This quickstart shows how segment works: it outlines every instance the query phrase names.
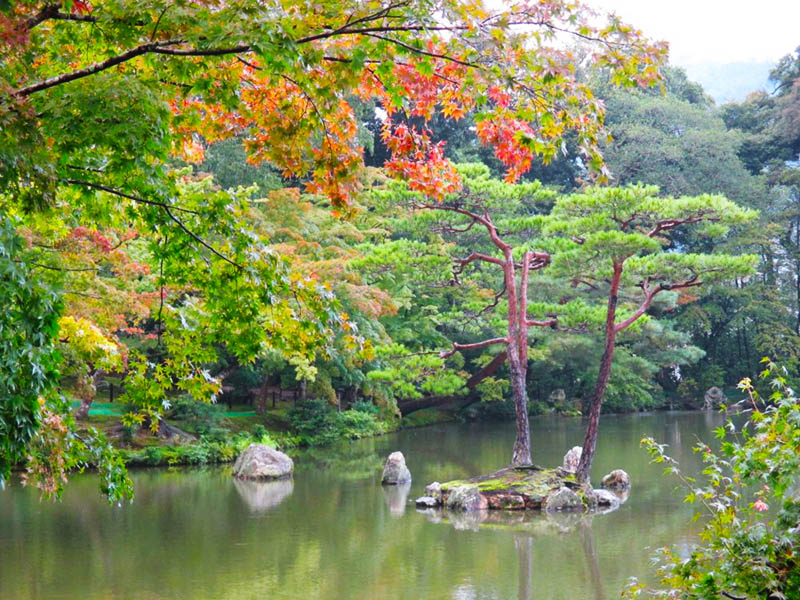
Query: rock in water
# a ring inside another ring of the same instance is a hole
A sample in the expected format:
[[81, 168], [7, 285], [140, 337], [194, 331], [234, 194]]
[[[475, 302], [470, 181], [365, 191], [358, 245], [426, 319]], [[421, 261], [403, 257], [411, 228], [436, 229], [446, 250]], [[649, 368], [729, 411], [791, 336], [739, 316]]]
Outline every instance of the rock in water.
[[461, 485], [452, 488], [449, 492], [446, 502], [446, 506], [449, 510], [470, 512], [488, 509], [488, 500], [480, 493], [477, 485]]
[[575, 473], [576, 471], [582, 455], [582, 447], [578, 446], [573, 446], [565, 455], [563, 459], [563, 469], [569, 473]]
[[441, 500], [442, 494], [441, 485], [437, 480], [425, 487], [424, 492], [426, 496], [431, 497], [435, 499]]
[[723, 391], [718, 387], [712, 386], [705, 392], [704, 399], [704, 410], [711, 410], [726, 401], [727, 399]]
[[292, 476], [293, 471], [293, 460], [285, 454], [268, 446], [261, 444], [251, 444], [242, 453], [234, 463], [233, 473], [236, 478], [253, 480], [276, 479]]
[[612, 471], [602, 478], [601, 484], [603, 488], [614, 490], [624, 490], [630, 488], [630, 476], [623, 470], [617, 469]]
[[564, 389], [559, 388], [551, 391], [548, 397], [548, 401], [551, 406], [560, 407], [565, 403], [566, 399], [566, 394]]
[[617, 508], [620, 504], [620, 500], [617, 495], [606, 489], [594, 489], [592, 492], [598, 506], [605, 508]]
[[385, 464], [381, 481], [383, 485], [394, 485], [408, 483], [412, 480], [411, 474], [406, 465], [402, 452], [396, 451], [389, 455]]
[[417, 506], [421, 507], [434, 508], [438, 507], [441, 503], [440, 499], [429, 496], [424, 496], [417, 498], [415, 502]]
[[583, 502], [578, 494], [566, 487], [562, 487], [547, 498], [545, 508], [547, 512], [580, 510], [584, 510]]

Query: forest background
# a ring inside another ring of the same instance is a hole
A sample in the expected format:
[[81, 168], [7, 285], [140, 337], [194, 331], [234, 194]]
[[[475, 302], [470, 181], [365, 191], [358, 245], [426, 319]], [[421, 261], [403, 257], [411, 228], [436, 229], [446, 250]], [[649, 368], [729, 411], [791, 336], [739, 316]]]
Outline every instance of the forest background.
[[[615, 184], [655, 184], [663, 195], [679, 196], [717, 193], [760, 212], [760, 220], [718, 238], [697, 237], [681, 240], [680, 252], [723, 250], [734, 254], [755, 253], [761, 258], [756, 276], [717, 285], [698, 300], [677, 298], [656, 310], [646, 326], [626, 339], [615, 362], [606, 409], [611, 412], [702, 406], [704, 392], [713, 385], [733, 389], [743, 374], [754, 375], [763, 356], [775, 356], [797, 376], [800, 324], [800, 194], [797, 158], [800, 149], [799, 80], [800, 56], [790, 53], [770, 73], [774, 93], [755, 91], [743, 102], [718, 105], [679, 68], [666, 68], [665, 92], [616, 90], [604, 81], [592, 81], [592, 88], [607, 104], [606, 120], [614, 140], [603, 151]], [[407, 192], [403, 184], [386, 180], [377, 170], [353, 220], [337, 221], [319, 198], [274, 192], [262, 204], [276, 207], [267, 220], [276, 227], [274, 234], [295, 237], [284, 246], [298, 258], [304, 251], [330, 262], [336, 273], [348, 273], [359, 292], [339, 293], [383, 360], [369, 361], [354, 369], [324, 361], [315, 363], [319, 376], [311, 387], [313, 395], [332, 398], [335, 392], [354, 398], [363, 394], [392, 406], [423, 406], [410, 401], [423, 397], [454, 394], [457, 389], [437, 385], [465, 383], [490, 361], [492, 354], [478, 353], [451, 367], [453, 378], [441, 377], [448, 365], [422, 352], [475, 341], [493, 329], [483, 301], [492, 288], [488, 272], [454, 291], [451, 270], [454, 258], [468, 255], [480, 234], [468, 237], [445, 233], [443, 216], [434, 214], [397, 214], [397, 199]], [[430, 125], [435, 140], [446, 142], [444, 153], [499, 200], [491, 205], [502, 219], [549, 212], [558, 195], [578, 191], [586, 175], [573, 147], [548, 166], [537, 162], [519, 185], [503, 184], [504, 166], [480, 143], [468, 119], [454, 124], [443, 120]], [[581, 332], [543, 331], [530, 341], [536, 358], [532, 360], [529, 392], [533, 412], [570, 408], [558, 403], [569, 397], [576, 412], [581, 410], [599, 360], [601, 338]], [[247, 165], [240, 141], [232, 139], [212, 146], [195, 172], [211, 174], [221, 188], [256, 184], [261, 192], [284, 185], [272, 169]], [[381, 120], [366, 105], [362, 122], [367, 164], [379, 169], [389, 156], [380, 136]], [[491, 402], [502, 399], [502, 369], [491, 380], [493, 392], [481, 394], [480, 412], [513, 415], [508, 404]], [[270, 374], [287, 387], [297, 387], [296, 368]], [[372, 294], [376, 302], [369, 308], [363, 304]], [[425, 370], [437, 371], [435, 377], [425, 377]]]

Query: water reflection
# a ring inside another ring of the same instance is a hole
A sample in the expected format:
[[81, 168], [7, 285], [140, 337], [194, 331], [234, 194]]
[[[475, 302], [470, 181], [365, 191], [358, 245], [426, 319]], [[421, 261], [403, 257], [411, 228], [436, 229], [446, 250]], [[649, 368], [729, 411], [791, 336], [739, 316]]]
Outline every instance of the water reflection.
[[276, 507], [292, 494], [294, 487], [294, 483], [292, 479], [286, 479], [271, 481], [259, 481], [243, 480], [232, 477], [233, 485], [239, 495], [252, 512], [257, 513], [263, 513]]
[[580, 533], [585, 561], [590, 577], [594, 591], [595, 600], [604, 600], [605, 597], [602, 578], [598, 562], [598, 555], [596, 547], [591, 523], [583, 522], [580, 527]]
[[445, 523], [457, 530], [479, 531], [484, 528], [494, 531], [506, 530], [515, 534], [522, 533], [538, 536], [547, 536], [571, 533], [590, 526], [595, 518], [601, 518], [612, 510], [589, 512], [554, 512], [487, 510], [466, 512], [460, 511], [449, 511], [438, 508], [418, 508], [417, 512], [425, 516], [429, 523]]
[[[517, 596], [518, 600], [534, 600], [535, 581], [534, 572], [534, 544], [546, 545], [546, 538], [536, 538], [536, 536], [524, 534], [514, 534], [514, 545], [518, 561], [518, 575]], [[592, 584], [594, 600], [605, 600], [605, 595], [603, 581], [599, 565], [597, 550], [595, 544], [591, 520], [579, 519], [577, 521], [583, 552], [584, 561]], [[577, 568], [577, 565], [568, 565], [567, 568]], [[561, 521], [563, 525], [574, 520]]]
[[[650, 571], [648, 546], [686, 545], [693, 539], [692, 510], [674, 490], [675, 486], [637, 445], [648, 434], [660, 441], [683, 444], [669, 448], [692, 474], [702, 463], [689, 447], [697, 438], [712, 442], [703, 413], [605, 418], [602, 422], [594, 479], [617, 467], [631, 474], [634, 488], [626, 504], [609, 515], [497, 513], [454, 516], [408, 508], [407, 499], [419, 497], [428, 482], [461, 479], [503, 467], [514, 439], [514, 424], [456, 424], [415, 430], [293, 456], [297, 469], [293, 481], [234, 482], [228, 469], [152, 469], [133, 472], [137, 496], [133, 504], [109, 508], [97, 491], [96, 474], [78, 475], [70, 483], [61, 502], [41, 502], [36, 492], [12, 481], [0, 495], [0, 600], [75, 598], [83, 600], [140, 600], [290, 598], [337, 600], [392, 600], [396, 598], [443, 598], [575, 600], [614, 598], [630, 576], [646, 577]], [[560, 464], [565, 451], [583, 439], [581, 419], [539, 419], [532, 423], [536, 463], [546, 465]], [[410, 488], [381, 488], [379, 481], [384, 458], [395, 449], [403, 452], [414, 478]]]
[[533, 544], [534, 538], [531, 536], [520, 536], [518, 535], [514, 537], [514, 543], [518, 558], [518, 567], [519, 571], [518, 578], [518, 600], [533, 600], [533, 574], [534, 570], [533, 563]]
[[389, 509], [390, 513], [393, 518], [398, 518], [404, 515], [408, 502], [408, 498], [411, 488], [411, 482], [395, 485], [386, 485], [382, 486], [383, 493], [386, 504]]

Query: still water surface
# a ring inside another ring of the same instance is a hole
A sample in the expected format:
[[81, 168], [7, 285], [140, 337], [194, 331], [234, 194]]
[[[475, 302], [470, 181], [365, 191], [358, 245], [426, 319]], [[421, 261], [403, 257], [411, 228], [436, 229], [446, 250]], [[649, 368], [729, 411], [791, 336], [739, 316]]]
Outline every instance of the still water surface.
[[[664, 476], [639, 447], [640, 438], [650, 435], [670, 445], [671, 454], [694, 472], [699, 462], [691, 451], [698, 438], [710, 442], [712, 428], [721, 424], [721, 416], [699, 412], [603, 417], [594, 480], [615, 467], [630, 472], [634, 485], [629, 499], [617, 512], [562, 524], [537, 517], [516, 525], [437, 522], [408, 503], [429, 483], [489, 472], [507, 463], [513, 440], [513, 424], [452, 424], [425, 428], [297, 454], [295, 480], [253, 485], [232, 480], [229, 468], [143, 470], [134, 472], [136, 499], [131, 505], [109, 507], [98, 492], [94, 475], [75, 476], [60, 503], [40, 501], [36, 492], [13, 484], [0, 492], [0, 598], [5, 599], [375, 599], [455, 599], [596, 600], [616, 598], [630, 576], [648, 576], [650, 549], [668, 544], [687, 548], [693, 538], [692, 509], [682, 502], [674, 480]], [[532, 433], [535, 463], [548, 466], [559, 464], [565, 451], [583, 439], [580, 419], [547, 418], [534, 420]], [[381, 488], [379, 481], [384, 458], [393, 450], [403, 450], [414, 479], [406, 501], [402, 490]]]

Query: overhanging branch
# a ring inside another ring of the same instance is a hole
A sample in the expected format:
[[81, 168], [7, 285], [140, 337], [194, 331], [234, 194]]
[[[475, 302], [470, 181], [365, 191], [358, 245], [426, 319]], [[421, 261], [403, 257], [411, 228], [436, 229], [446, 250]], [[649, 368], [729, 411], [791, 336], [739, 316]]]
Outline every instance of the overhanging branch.
[[652, 304], [653, 299], [661, 292], [664, 291], [694, 287], [702, 285], [702, 282], [697, 274], [689, 278], [675, 283], [667, 284], [660, 284], [653, 288], [650, 288], [650, 279], [646, 280], [640, 284], [645, 295], [644, 299], [635, 312], [627, 319], [613, 326], [616, 334], [628, 327], [641, 317], [649, 308]]
[[207, 249], [219, 258], [237, 268], [242, 269], [245, 268], [217, 250], [186, 226], [172, 211], [174, 210], [197, 215], [201, 214], [196, 211], [166, 204], [162, 202], [141, 198], [101, 184], [97, 184], [80, 180], [65, 179], [61, 181], [75, 185], [79, 185], [102, 191], [141, 203], [154, 206], [162, 209], [173, 222], [196, 242]]
[[438, 353], [441, 358], [446, 358], [453, 355], [456, 352], [460, 350], [471, 350], [485, 347], [496, 344], [508, 344], [508, 338], [492, 338], [494, 339], [485, 340], [480, 342], [469, 344], [462, 344], [454, 343], [452, 349], [448, 351], [442, 351]]

